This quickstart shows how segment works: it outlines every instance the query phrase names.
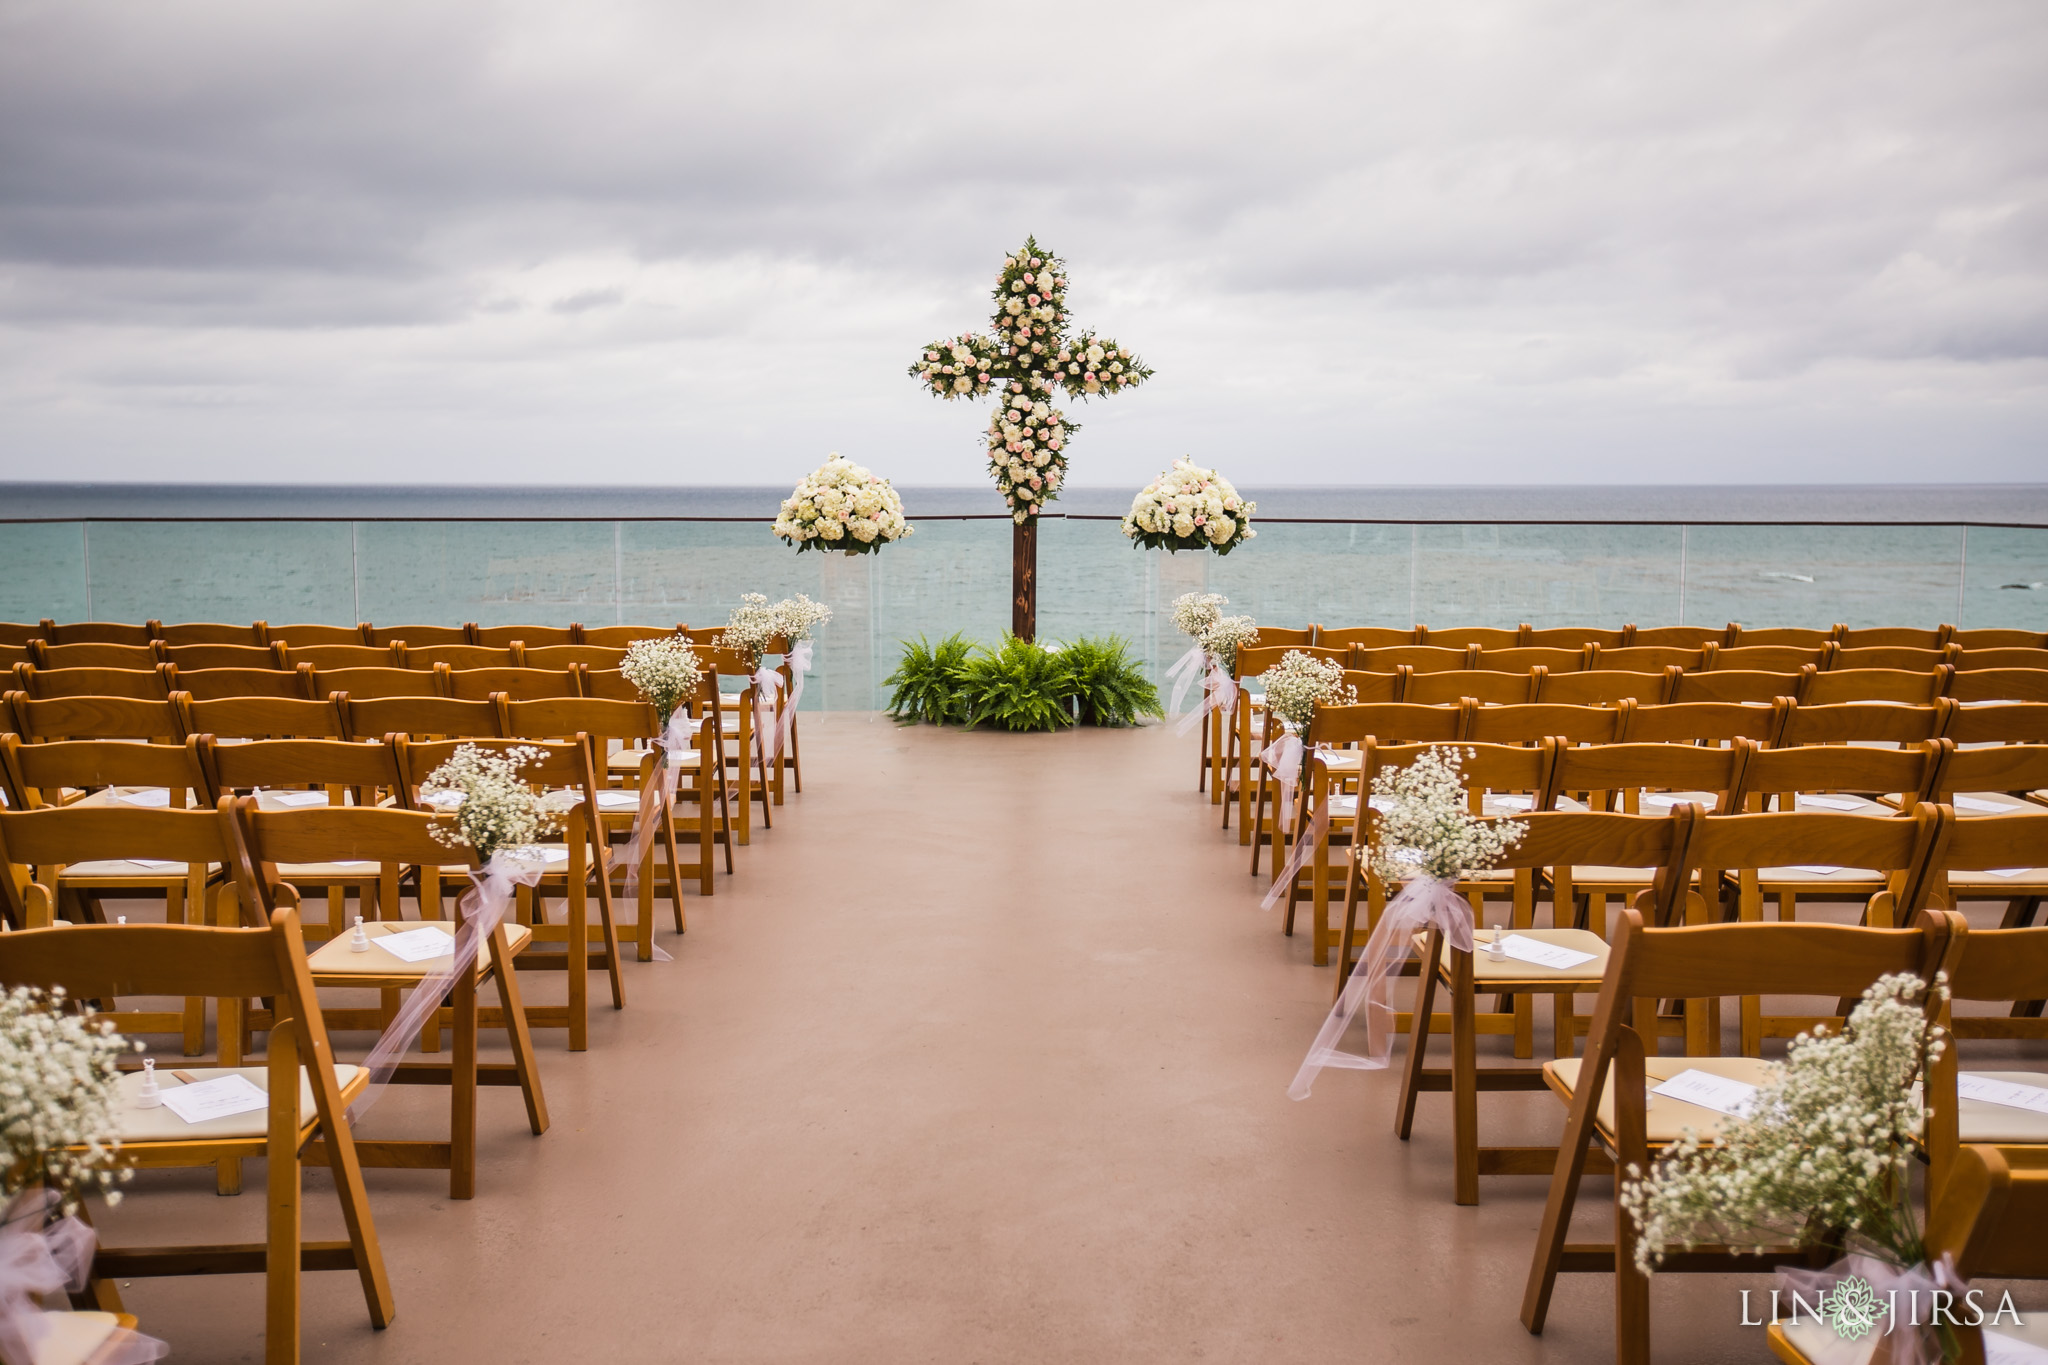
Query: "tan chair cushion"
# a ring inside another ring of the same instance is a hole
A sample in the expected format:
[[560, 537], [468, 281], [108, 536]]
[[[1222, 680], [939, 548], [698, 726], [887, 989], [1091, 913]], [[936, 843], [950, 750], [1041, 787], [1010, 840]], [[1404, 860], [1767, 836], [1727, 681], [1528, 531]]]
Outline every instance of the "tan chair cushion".
[[[1510, 985], [1543, 986], [1569, 982], [1595, 986], [1604, 978], [1609, 955], [1608, 945], [1600, 936], [1587, 930], [1568, 929], [1517, 929], [1504, 932], [1594, 955], [1593, 960], [1568, 969], [1552, 968], [1511, 958], [1499, 963], [1491, 960], [1485, 947], [1492, 931], [1483, 928], [1475, 933], [1474, 982], [1481, 989]], [[1438, 969], [1448, 979], [1448, 948], [1439, 954]], [[1416, 935], [1418, 953], [1426, 940], [1426, 935]]]
[[[1665, 1096], [1650, 1095], [1645, 1124], [1648, 1140], [1654, 1145], [1676, 1141], [1687, 1126], [1695, 1130], [1702, 1142], [1718, 1138], [1721, 1123], [1728, 1118], [1716, 1111]], [[1691, 1068], [1758, 1086], [1774, 1075], [1775, 1064], [1761, 1059], [1740, 1057], [1652, 1057], [1645, 1060], [1646, 1090]], [[1568, 1057], [1543, 1064], [1545, 1083], [1569, 1102], [1576, 1084], [1583, 1059]], [[1595, 1117], [1602, 1134], [1611, 1140], [1614, 1130], [1613, 1079], [1611, 1071]]]
[[[1978, 1143], [2022, 1145], [2048, 1145], [2048, 1114], [1960, 1097], [1958, 1111], [1961, 1143]], [[2005, 1082], [2048, 1088], [2048, 1073], [2015, 1071], [1982, 1071], [1974, 1068], [1965, 1073]]]
[[[356, 953], [349, 947], [354, 925], [337, 931], [334, 937], [309, 954], [309, 967], [314, 974], [322, 976], [366, 975], [383, 976], [408, 975], [424, 977], [449, 962], [444, 958], [412, 963], [377, 947], [377, 939], [384, 933], [406, 932], [427, 927], [437, 927], [453, 936], [456, 927], [453, 921], [427, 921], [405, 920], [365, 924], [371, 945], [366, 952]], [[508, 918], [503, 924], [510, 950], [515, 956], [523, 951], [532, 938], [532, 929]]]
[[120, 1324], [118, 1316], [113, 1313], [90, 1311], [48, 1310], [44, 1314], [44, 1332], [35, 1343], [32, 1365], [90, 1365]]
[[1618, 891], [1633, 891], [1646, 889], [1653, 885], [1658, 869], [1645, 867], [1630, 867], [1595, 865], [1569, 867], [1570, 883], [1575, 891], [1611, 893]]
[[[262, 1137], [268, 1130], [268, 1110], [256, 1110], [194, 1124], [185, 1122], [167, 1106], [148, 1109], [135, 1108], [134, 1097], [141, 1089], [144, 1073], [134, 1072], [121, 1076], [115, 1110], [118, 1127], [116, 1135], [123, 1143]], [[201, 1082], [238, 1073], [267, 1093], [268, 1073], [264, 1066], [232, 1068], [204, 1067], [177, 1067]], [[333, 1070], [345, 1104], [367, 1084], [368, 1073], [359, 1066], [336, 1064]], [[299, 1106], [302, 1126], [317, 1117], [310, 1079], [302, 1066]], [[170, 1074], [173, 1068], [158, 1067], [159, 1086], [167, 1091], [183, 1083]]]
[[[63, 884], [74, 884], [159, 886], [174, 882], [183, 882], [188, 876], [189, 866], [181, 862], [162, 867], [147, 866], [135, 861], [123, 859], [110, 859], [73, 864], [66, 867], [59, 880]], [[206, 871], [209, 877], [217, 876], [221, 868], [216, 864], [209, 864]]]

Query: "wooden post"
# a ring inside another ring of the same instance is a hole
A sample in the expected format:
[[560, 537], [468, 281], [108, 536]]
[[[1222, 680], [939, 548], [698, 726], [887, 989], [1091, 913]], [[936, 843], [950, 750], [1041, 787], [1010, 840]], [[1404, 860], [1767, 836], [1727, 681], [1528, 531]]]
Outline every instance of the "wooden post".
[[1036, 570], [1038, 517], [1033, 516], [1022, 522], [1013, 523], [1013, 595], [1012, 632], [1018, 639], [1028, 642], [1035, 640], [1036, 602]]

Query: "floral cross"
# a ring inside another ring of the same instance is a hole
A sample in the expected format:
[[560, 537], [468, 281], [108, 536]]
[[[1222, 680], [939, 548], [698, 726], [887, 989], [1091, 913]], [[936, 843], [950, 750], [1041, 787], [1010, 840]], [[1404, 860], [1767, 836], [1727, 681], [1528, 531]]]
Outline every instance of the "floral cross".
[[990, 470], [1018, 525], [1036, 517], [1058, 494], [1066, 469], [1065, 447], [1077, 429], [1052, 402], [1061, 393], [1080, 398], [1116, 393], [1142, 382], [1153, 374], [1128, 349], [1086, 330], [1070, 333], [1065, 301], [1067, 282], [1063, 261], [1028, 238], [1019, 250], [1006, 257], [994, 293], [993, 335], [966, 334], [929, 343], [908, 371], [937, 396], [948, 400], [999, 395], [987, 434]]

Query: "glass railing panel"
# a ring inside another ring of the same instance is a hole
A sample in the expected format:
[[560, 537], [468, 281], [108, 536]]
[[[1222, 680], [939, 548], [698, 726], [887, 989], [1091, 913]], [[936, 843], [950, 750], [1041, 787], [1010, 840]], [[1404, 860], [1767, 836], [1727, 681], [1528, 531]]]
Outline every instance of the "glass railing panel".
[[2000, 628], [2048, 631], [2048, 529], [1975, 527], [1968, 530], [1965, 584], [1962, 605], [1954, 624], [1967, 628]]
[[1411, 626], [1412, 528], [1369, 524], [1275, 523], [1258, 524], [1259, 537], [1226, 556], [1208, 556], [1208, 590], [1229, 596], [1228, 614], [1247, 614], [1267, 625], [1295, 628], [1314, 622], [1329, 626]]
[[0, 620], [31, 625], [46, 618], [61, 621], [90, 619], [96, 604], [89, 604], [86, 551], [87, 529], [79, 522], [0, 524]]
[[1718, 625], [1732, 621], [1751, 627], [1784, 626], [1934, 626], [1953, 619], [1957, 606], [1962, 536], [1957, 526], [1853, 526], [1816, 524], [1795, 526], [1695, 525], [1688, 529], [1685, 624]]
[[536, 624], [562, 626], [591, 617], [609, 619], [616, 582], [613, 525], [608, 522], [362, 522], [355, 523], [359, 618], [377, 624]]
[[[840, 633], [835, 649], [853, 649], [849, 636], [864, 631], [871, 704], [879, 708], [886, 700], [885, 679], [894, 671], [903, 641], [922, 636], [935, 641], [955, 632], [992, 646], [1001, 640], [1010, 623], [1011, 524], [1005, 519], [946, 521], [926, 519], [916, 523], [916, 533], [875, 555], [850, 558], [843, 555], [805, 556], [820, 559], [828, 588], [851, 606], [865, 590], [864, 614], [834, 621], [829, 629]], [[855, 707], [852, 677], [847, 677], [832, 706]], [[862, 584], [862, 565], [871, 576]]]
[[1153, 621], [1163, 615], [1172, 593], [1162, 600], [1156, 597], [1162, 571], [1172, 583], [1175, 569], [1193, 568], [1197, 576], [1190, 590], [1198, 590], [1200, 565], [1176, 565], [1173, 561], [1200, 560], [1202, 556], [1139, 550], [1114, 521], [1060, 519], [1040, 522], [1038, 559], [1038, 637], [1048, 642], [1109, 635], [1124, 637], [1137, 657], [1150, 660], [1154, 652]]
[[355, 621], [349, 522], [252, 521], [248, 522], [90, 522], [87, 527], [94, 613], [99, 619], [228, 622]]
[[1509, 525], [1420, 525], [1415, 528], [1416, 621], [1439, 628], [1480, 627], [1511, 629], [1524, 622], [1543, 628], [1579, 625], [1617, 627], [1625, 623], [1675, 622], [1678, 613], [1680, 528], [1675, 526], [1573, 524]]

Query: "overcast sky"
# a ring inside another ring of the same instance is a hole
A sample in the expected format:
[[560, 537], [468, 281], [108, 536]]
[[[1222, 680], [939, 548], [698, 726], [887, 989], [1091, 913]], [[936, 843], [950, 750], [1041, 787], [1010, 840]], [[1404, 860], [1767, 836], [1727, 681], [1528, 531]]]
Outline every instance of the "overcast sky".
[[1074, 407], [1073, 482], [1130, 485], [1186, 452], [1246, 483], [2042, 481], [2048, 474], [2048, 11], [2037, 1], [1920, 0], [1250, 4], [690, 4], [137, 0], [0, 0], [0, 478], [780, 484], [837, 450], [905, 483], [979, 483], [981, 408], [933, 401], [903, 371], [927, 339], [987, 323], [994, 272], [1028, 231], [1068, 258], [1076, 320], [1117, 337], [1158, 371], [1145, 388]]

